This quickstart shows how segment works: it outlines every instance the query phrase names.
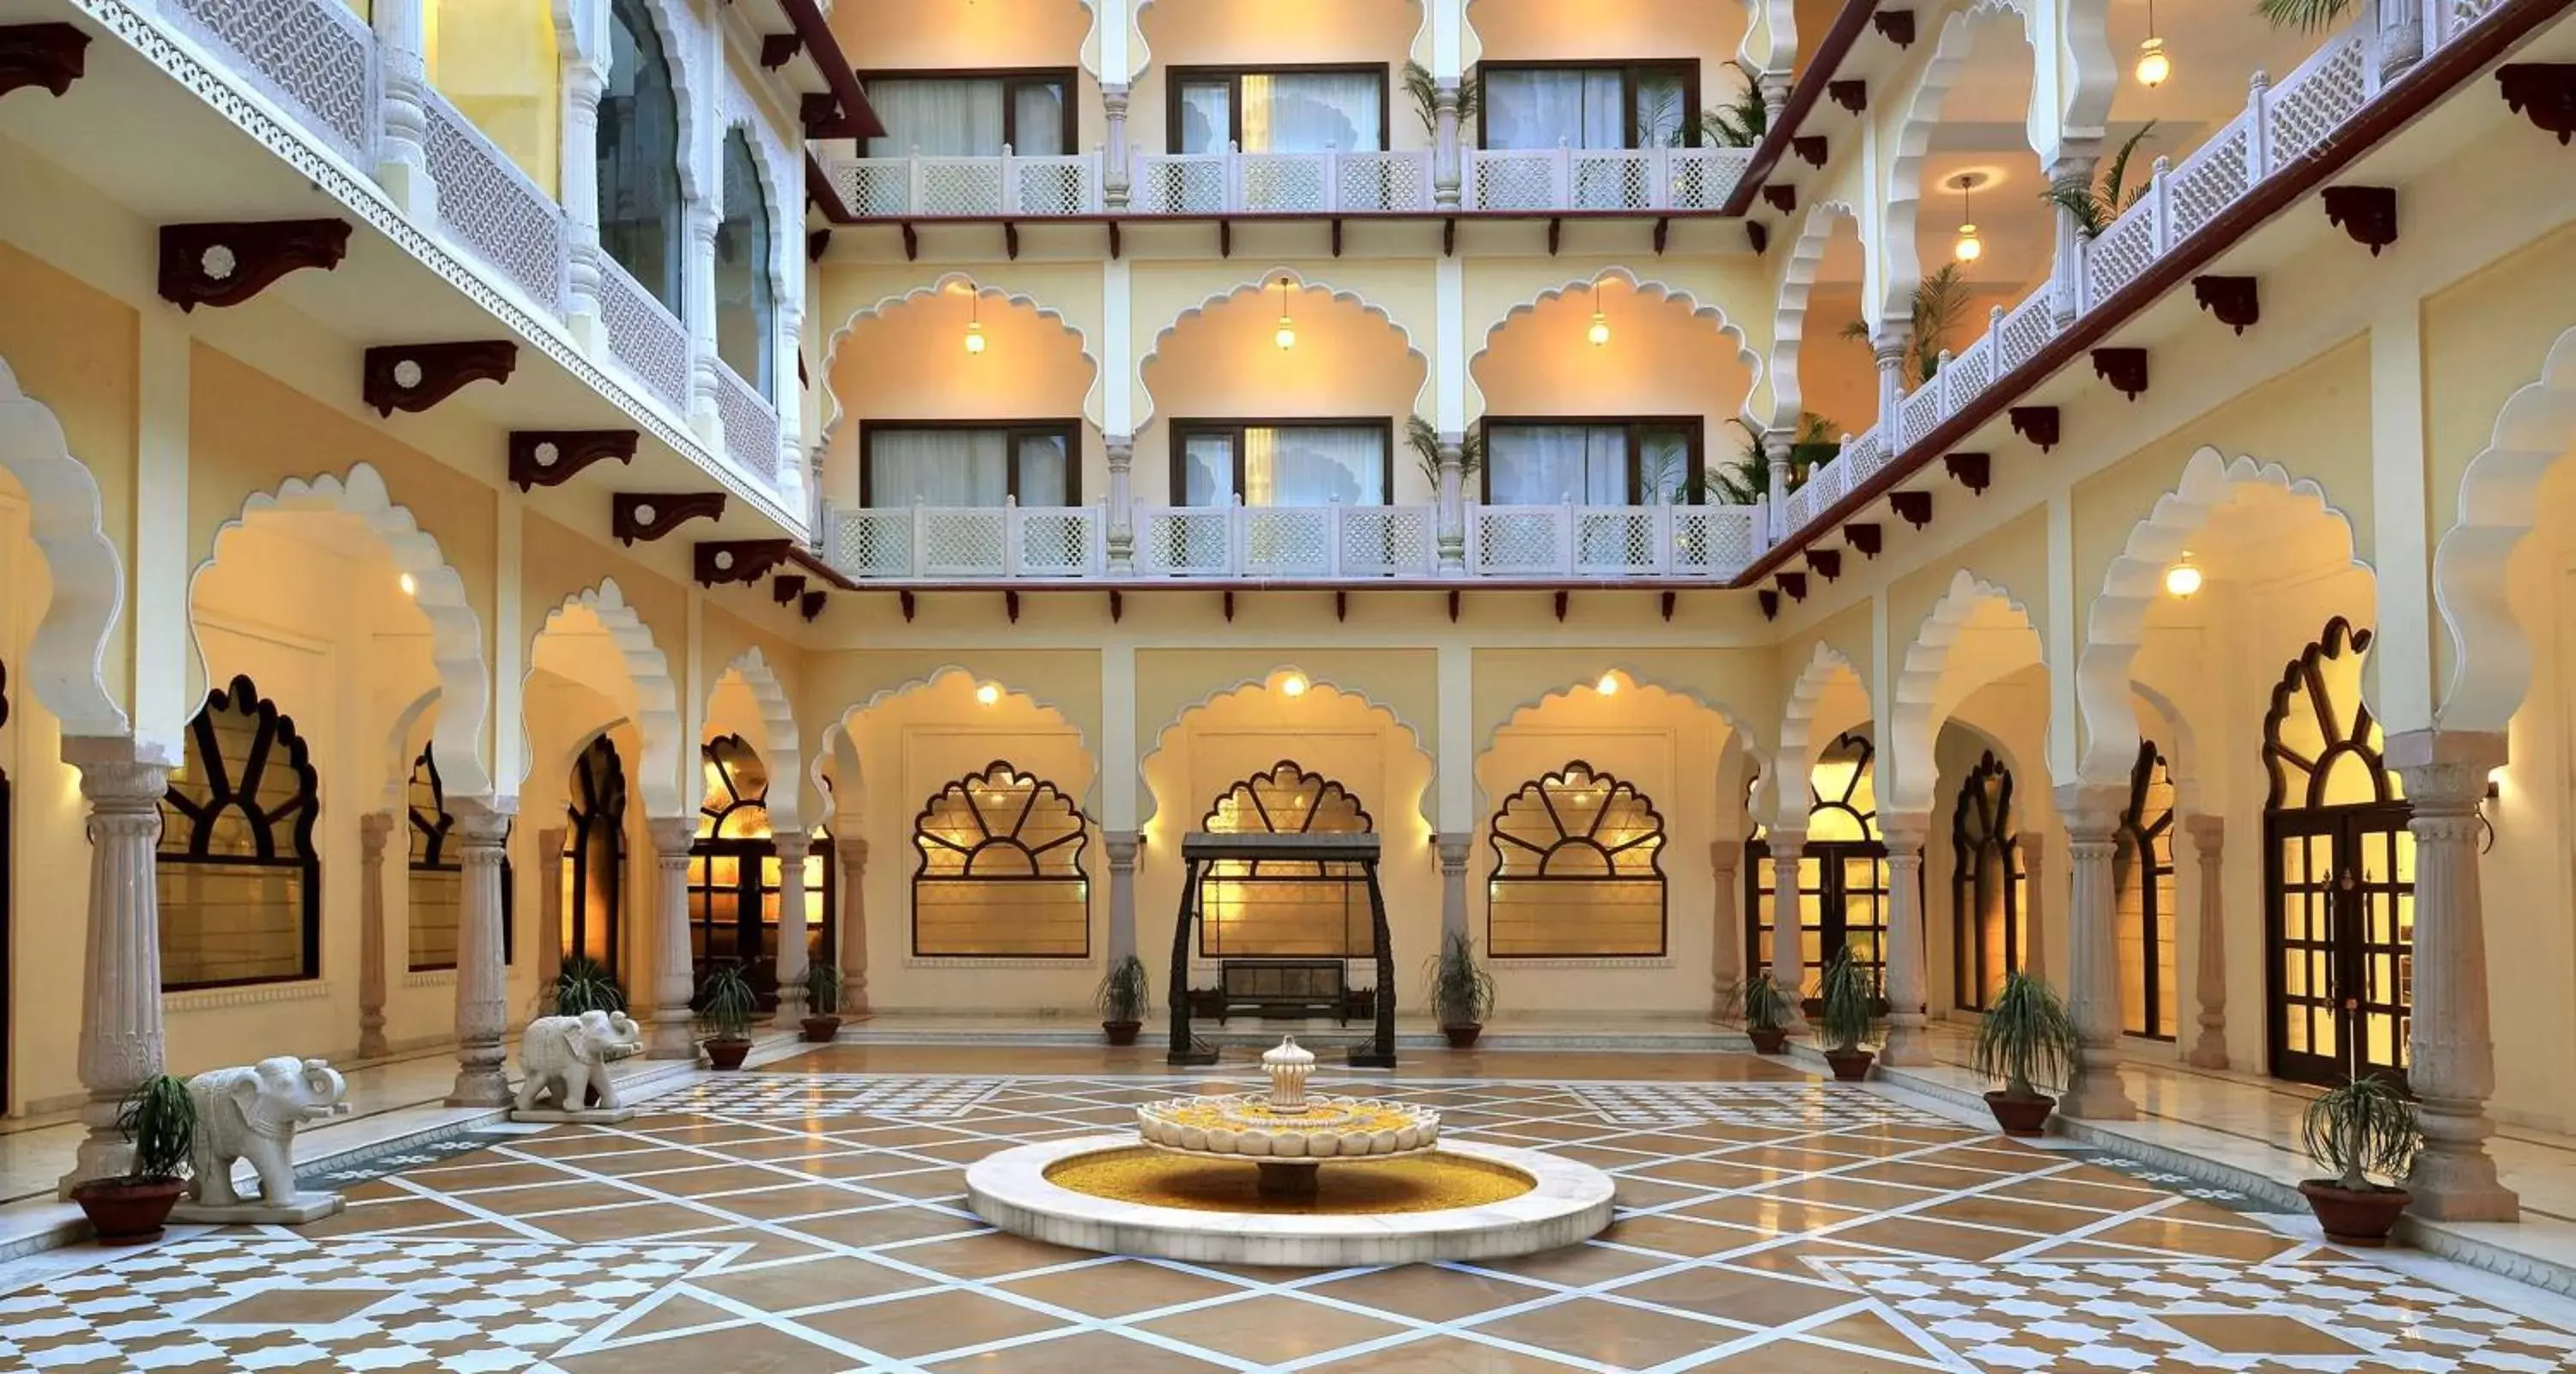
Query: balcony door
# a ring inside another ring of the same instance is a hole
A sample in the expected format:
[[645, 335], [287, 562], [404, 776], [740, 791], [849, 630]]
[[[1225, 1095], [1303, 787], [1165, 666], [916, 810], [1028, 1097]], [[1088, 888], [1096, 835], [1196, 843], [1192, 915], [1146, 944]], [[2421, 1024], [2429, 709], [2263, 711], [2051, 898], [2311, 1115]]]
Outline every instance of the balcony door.
[[867, 142], [869, 157], [1000, 155], [1006, 146], [1018, 157], [1058, 156], [1076, 150], [1074, 72], [1055, 69], [1012, 69], [1008, 70], [861, 73], [861, 81], [886, 133]]
[[1065, 507], [1079, 504], [1079, 421], [1060, 420], [1000, 423], [864, 422], [861, 429], [861, 501], [869, 507], [998, 507], [1010, 502], [1029, 507]]
[[1491, 150], [1614, 149], [1698, 146], [1698, 75], [1695, 62], [1636, 62], [1618, 63], [1547, 62], [1483, 64], [1480, 113], [1480, 146]]
[[1244, 506], [1382, 505], [1388, 502], [1393, 480], [1393, 429], [1386, 420], [1250, 421], [1175, 420], [1172, 429], [1172, 490], [1184, 506], [1227, 506], [1239, 499]]
[[1235, 147], [1246, 153], [1378, 152], [1388, 144], [1388, 74], [1385, 66], [1312, 66], [1259, 69], [1182, 67], [1172, 69], [1167, 133], [1169, 150], [1183, 154], [1221, 153]]
[[1487, 459], [1483, 472], [1483, 501], [1494, 505], [1641, 505], [1699, 498], [1703, 472], [1702, 423], [1696, 416], [1619, 420], [1494, 418], [1486, 421]]

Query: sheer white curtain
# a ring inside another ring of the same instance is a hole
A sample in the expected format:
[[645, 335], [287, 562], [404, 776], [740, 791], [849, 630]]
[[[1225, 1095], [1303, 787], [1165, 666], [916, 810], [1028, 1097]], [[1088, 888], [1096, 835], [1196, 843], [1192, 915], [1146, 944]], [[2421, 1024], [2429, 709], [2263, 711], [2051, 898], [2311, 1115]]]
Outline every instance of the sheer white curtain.
[[1024, 507], [1059, 507], [1072, 504], [1065, 439], [1058, 434], [1020, 434], [1015, 441], [1015, 455], [1018, 468], [1017, 502]]
[[[1000, 154], [1003, 142], [1003, 86], [999, 80], [900, 79], [871, 82], [866, 90], [870, 104], [888, 132], [868, 141], [868, 157], [904, 157], [917, 149], [924, 156], [991, 156]], [[1060, 112], [1048, 127], [1052, 134], [1060, 131]]]
[[1243, 106], [1243, 152], [1316, 153], [1331, 151], [1381, 151], [1380, 81], [1368, 73], [1246, 73], [1241, 79]]
[[1232, 136], [1231, 83], [1219, 80], [1183, 82], [1179, 87], [1180, 121], [1180, 141], [1177, 151], [1186, 154], [1224, 152]]
[[868, 501], [874, 507], [927, 506], [1001, 506], [1007, 498], [1011, 438], [999, 430], [931, 430], [873, 429], [868, 436]]
[[1064, 155], [1074, 150], [1064, 146], [1065, 112], [1065, 93], [1062, 87], [1052, 83], [1026, 82], [1015, 86], [1013, 93], [1013, 153], [1030, 157]]
[[1383, 504], [1386, 499], [1384, 477], [1385, 431], [1368, 427], [1251, 428], [1245, 435], [1245, 501], [1246, 505], [1297, 506]]
[[1229, 434], [1192, 434], [1183, 441], [1182, 505], [1211, 506], [1231, 504], [1234, 493], [1233, 439]]
[[1496, 425], [1489, 429], [1487, 456], [1491, 503], [1498, 505], [1626, 504], [1628, 456], [1624, 429], [1574, 425]]
[[1562, 143], [1577, 149], [1621, 148], [1625, 137], [1625, 109], [1621, 76], [1615, 69], [1505, 69], [1485, 73], [1483, 95], [1488, 149], [1552, 149]]

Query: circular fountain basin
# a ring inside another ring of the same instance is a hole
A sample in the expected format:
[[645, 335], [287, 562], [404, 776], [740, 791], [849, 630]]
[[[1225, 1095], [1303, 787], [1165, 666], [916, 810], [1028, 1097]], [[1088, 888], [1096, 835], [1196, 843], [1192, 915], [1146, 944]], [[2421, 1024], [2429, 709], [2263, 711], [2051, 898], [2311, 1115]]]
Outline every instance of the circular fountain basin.
[[[1230, 1168], [1240, 1170], [1239, 1189], [1201, 1188], [1163, 1203], [1129, 1200], [1155, 1190], [1102, 1184], [1123, 1175], [1135, 1154], [1152, 1149], [1130, 1134], [1042, 1142], [1001, 1151], [970, 1166], [966, 1179], [970, 1208], [1002, 1230], [1056, 1244], [1102, 1252], [1207, 1262], [1309, 1267], [1340, 1267], [1506, 1257], [1559, 1248], [1594, 1236], [1611, 1222], [1614, 1181], [1595, 1168], [1548, 1154], [1456, 1139], [1379, 1164], [1352, 1159], [1320, 1161], [1326, 1189], [1317, 1199], [1266, 1205], [1253, 1189], [1255, 1159], [1216, 1160], [1198, 1154], [1168, 1154], [1183, 1169]], [[1437, 1169], [1445, 1163], [1476, 1175], [1470, 1205], [1439, 1206], [1441, 1186], [1338, 1189], [1332, 1181], [1354, 1170]], [[1124, 1197], [1066, 1186], [1087, 1181]], [[1368, 1210], [1373, 1190], [1380, 1209]]]

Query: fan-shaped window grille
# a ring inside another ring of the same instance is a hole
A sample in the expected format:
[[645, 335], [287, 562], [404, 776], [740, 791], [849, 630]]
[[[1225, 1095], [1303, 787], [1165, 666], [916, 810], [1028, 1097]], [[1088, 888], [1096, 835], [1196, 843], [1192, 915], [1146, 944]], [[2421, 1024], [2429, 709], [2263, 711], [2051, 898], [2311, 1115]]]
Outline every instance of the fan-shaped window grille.
[[[739, 735], [727, 734], [705, 742], [701, 752], [704, 791], [696, 839], [692, 846], [690, 897], [694, 975], [701, 986], [715, 962], [739, 962], [764, 1006], [775, 1005], [781, 869], [766, 797], [771, 783], [759, 753]], [[803, 863], [809, 962], [829, 957], [831, 909], [829, 845], [812, 845]]]
[[2001, 991], [2006, 975], [2023, 967], [2027, 940], [2025, 882], [2014, 807], [2014, 779], [2009, 770], [1988, 751], [1962, 782], [1952, 813], [1954, 936], [1958, 959], [1956, 999], [1962, 1009], [1983, 1010]]
[[1488, 889], [1489, 952], [1496, 957], [1660, 957], [1666, 948], [1666, 889], [1659, 856], [1665, 841], [1663, 821], [1648, 798], [1631, 786], [1578, 761], [1521, 787], [1505, 801], [1490, 823], [1495, 865]]
[[2115, 858], [2116, 887], [2119, 895], [2118, 948], [2122, 1026], [2126, 1033], [2154, 1039], [2174, 1039], [2178, 1022], [2176, 968], [2176, 886], [2173, 842], [2175, 789], [2167, 763], [2152, 741], [2143, 741], [2132, 774], [2130, 801], [2123, 813]]
[[1090, 930], [1087, 877], [1080, 863], [1088, 832], [1084, 814], [1057, 787], [998, 761], [941, 789], [916, 818], [912, 839], [920, 858], [914, 880], [914, 950], [921, 956], [1087, 958]]
[[162, 832], [156, 857], [164, 988], [171, 989], [306, 979], [319, 976], [319, 873], [312, 833], [316, 809], [316, 775], [292, 723], [244, 677], [236, 677], [227, 689], [212, 692], [188, 728], [183, 766], [171, 771], [162, 805]]
[[611, 969], [616, 969], [626, 849], [624, 823], [628, 800], [621, 758], [604, 734], [594, 740], [577, 759], [570, 778], [564, 845], [560, 869], [563, 899], [560, 951], [564, 957], [585, 956]]
[[[408, 966], [411, 971], [454, 969], [459, 961], [464, 876], [461, 861], [462, 837], [454, 833], [454, 817], [445, 809], [443, 788], [431, 750], [426, 746], [417, 760], [408, 785], [409, 856], [408, 867]], [[513, 959], [512, 882], [506, 857], [502, 866], [501, 896], [504, 963]]]
[[[1201, 887], [1200, 955], [1204, 958], [1287, 957], [1373, 957], [1373, 925], [1358, 864], [1267, 859], [1212, 863]], [[1214, 834], [1372, 834], [1372, 818], [1344, 786], [1284, 760], [1227, 788], [1201, 820], [1200, 830]]]
[[[1876, 819], [1873, 745], [1865, 736], [1845, 732], [1822, 748], [1809, 774], [1811, 802], [1798, 870], [1800, 961], [1810, 990], [1835, 951], [1849, 947], [1855, 960], [1876, 974], [1883, 974], [1882, 940], [1888, 891], [1886, 853]], [[1748, 911], [1761, 911], [1764, 919], [1746, 922], [1748, 968], [1770, 968], [1773, 927], [1772, 869], [1767, 833], [1748, 842], [1744, 864]]]

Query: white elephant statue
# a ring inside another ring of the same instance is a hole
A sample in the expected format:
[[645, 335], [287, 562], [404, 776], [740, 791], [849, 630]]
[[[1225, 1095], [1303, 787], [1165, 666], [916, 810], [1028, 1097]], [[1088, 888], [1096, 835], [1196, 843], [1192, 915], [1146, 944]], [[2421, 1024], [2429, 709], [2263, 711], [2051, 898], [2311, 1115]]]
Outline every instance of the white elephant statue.
[[523, 1033], [519, 1051], [522, 1080], [515, 1103], [520, 1112], [537, 1110], [542, 1099], [552, 1098], [551, 1110], [574, 1113], [588, 1109], [615, 1111], [620, 1107], [606, 1066], [639, 1052], [641, 1028], [626, 1013], [594, 1009], [572, 1016], [548, 1016], [531, 1021]]
[[218, 1069], [197, 1075], [187, 1083], [197, 1116], [192, 1151], [194, 1200], [210, 1208], [244, 1204], [232, 1181], [234, 1161], [249, 1159], [257, 1175], [261, 1203], [281, 1207], [295, 1206], [297, 1197], [292, 1156], [292, 1136], [299, 1125], [345, 1112], [346, 1081], [325, 1060], [278, 1056], [250, 1065]]

